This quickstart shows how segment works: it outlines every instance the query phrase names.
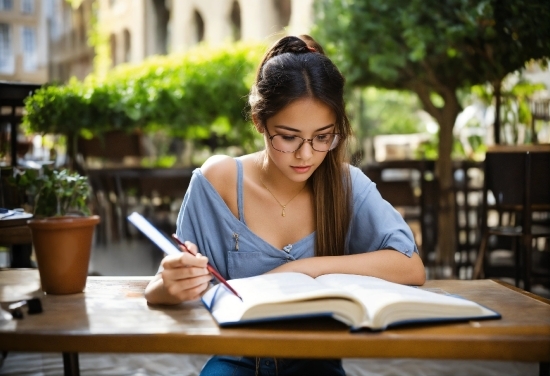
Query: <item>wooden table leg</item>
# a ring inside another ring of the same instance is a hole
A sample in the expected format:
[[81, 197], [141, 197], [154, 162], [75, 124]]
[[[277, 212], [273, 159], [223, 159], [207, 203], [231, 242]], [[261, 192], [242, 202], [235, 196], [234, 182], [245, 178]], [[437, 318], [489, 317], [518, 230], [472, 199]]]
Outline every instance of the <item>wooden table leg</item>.
[[550, 374], [550, 363], [548, 362], [540, 362], [539, 367], [539, 376], [549, 376]]
[[78, 353], [69, 352], [65, 352], [63, 353], [64, 375], [67, 376], [79, 376], [80, 374]]
[[32, 251], [32, 244], [13, 244], [10, 248], [10, 268], [31, 268], [35, 267], [31, 261]]

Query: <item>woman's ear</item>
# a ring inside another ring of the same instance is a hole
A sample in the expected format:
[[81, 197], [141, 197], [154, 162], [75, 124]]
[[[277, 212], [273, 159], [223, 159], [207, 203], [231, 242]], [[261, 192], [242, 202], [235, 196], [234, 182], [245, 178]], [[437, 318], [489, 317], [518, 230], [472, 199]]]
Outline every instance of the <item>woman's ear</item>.
[[256, 129], [258, 132], [263, 134], [265, 130], [264, 126], [261, 123], [256, 115], [252, 115], [252, 120]]

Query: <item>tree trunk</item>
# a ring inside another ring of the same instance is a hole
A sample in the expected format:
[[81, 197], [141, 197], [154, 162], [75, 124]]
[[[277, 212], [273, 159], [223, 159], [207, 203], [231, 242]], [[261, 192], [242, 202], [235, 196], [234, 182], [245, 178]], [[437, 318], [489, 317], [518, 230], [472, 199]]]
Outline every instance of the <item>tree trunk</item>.
[[66, 135], [66, 159], [65, 163], [66, 167], [70, 170], [75, 170], [77, 166], [76, 160], [77, 150], [77, 135], [73, 132], [68, 132]]
[[437, 273], [442, 274], [435, 277], [454, 277], [455, 272], [454, 263], [454, 257], [456, 245], [455, 207], [453, 165], [452, 166], [453, 129], [456, 118], [461, 110], [455, 90], [444, 87], [440, 94], [446, 102], [442, 108], [436, 107], [431, 100], [430, 89], [427, 85], [418, 84], [412, 88], [417, 94], [427, 112], [436, 119], [440, 127], [438, 151], [438, 159], [435, 172], [438, 185], [439, 199], [436, 259]]

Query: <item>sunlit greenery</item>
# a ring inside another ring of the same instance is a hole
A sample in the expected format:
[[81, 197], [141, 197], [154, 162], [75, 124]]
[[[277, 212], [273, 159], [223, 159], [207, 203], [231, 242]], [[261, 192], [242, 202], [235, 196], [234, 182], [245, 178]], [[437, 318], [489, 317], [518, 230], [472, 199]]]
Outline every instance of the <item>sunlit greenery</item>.
[[363, 102], [362, 107], [362, 117], [360, 121], [361, 127], [362, 135], [369, 136], [384, 134], [402, 134], [421, 133], [426, 131], [424, 122], [418, 114], [421, 110], [421, 106], [418, 100], [413, 94], [402, 91], [379, 89], [373, 87], [369, 87], [361, 92]]
[[[530, 100], [536, 92], [543, 91], [547, 88], [541, 83], [533, 83], [526, 81], [522, 76], [512, 75], [503, 81], [501, 96], [502, 103], [500, 110], [502, 122], [501, 133], [502, 143], [509, 144], [528, 143], [533, 142], [533, 135], [530, 128], [532, 117], [531, 109], [529, 107]], [[485, 106], [492, 106], [493, 98], [493, 88], [489, 85], [477, 85], [472, 87], [472, 99], [481, 101]]]
[[72, 213], [77, 213], [83, 215], [90, 215], [90, 210], [88, 206], [88, 201], [90, 194], [90, 187], [87, 177], [79, 175], [78, 173], [69, 171], [65, 169], [59, 170], [45, 167], [41, 170], [28, 169], [10, 178], [10, 182], [25, 194], [30, 196], [33, 207], [33, 214], [38, 217], [44, 217], [63, 216]]
[[200, 46], [186, 53], [152, 57], [139, 64], [126, 64], [118, 66], [105, 76], [91, 75], [81, 82], [74, 79], [62, 86], [44, 86], [26, 101], [26, 115], [23, 121], [25, 127], [30, 131], [44, 133], [86, 133], [96, 135], [115, 129], [131, 130], [139, 128], [147, 132], [163, 129], [175, 137], [190, 139], [207, 139], [213, 132], [229, 145], [240, 145], [245, 148], [255, 148], [257, 136], [243, 110], [257, 64], [266, 46], [259, 44], [235, 43], [219, 47]]

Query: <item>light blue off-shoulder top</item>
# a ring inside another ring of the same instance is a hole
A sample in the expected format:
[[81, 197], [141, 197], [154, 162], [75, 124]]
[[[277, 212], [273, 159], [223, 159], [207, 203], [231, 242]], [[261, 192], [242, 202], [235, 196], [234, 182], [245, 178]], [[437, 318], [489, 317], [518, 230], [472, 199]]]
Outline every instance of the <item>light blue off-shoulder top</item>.
[[[210, 263], [227, 279], [242, 278], [262, 274], [290, 261], [314, 256], [315, 233], [310, 234], [297, 242], [278, 249], [265, 241], [250, 230], [247, 226], [243, 208], [243, 169], [241, 160], [236, 157], [237, 169], [237, 189], [239, 218], [235, 217], [218, 193], [198, 168], [194, 170], [192, 178], [177, 218], [177, 234], [180, 239], [188, 240], [196, 244], [202, 254], [208, 257]], [[393, 249], [411, 257], [414, 251], [418, 253], [411, 230], [402, 217], [389, 203], [382, 198], [375, 185], [359, 168], [350, 166], [353, 197], [353, 215], [346, 242], [345, 254], [355, 254], [376, 251], [382, 249]]]

